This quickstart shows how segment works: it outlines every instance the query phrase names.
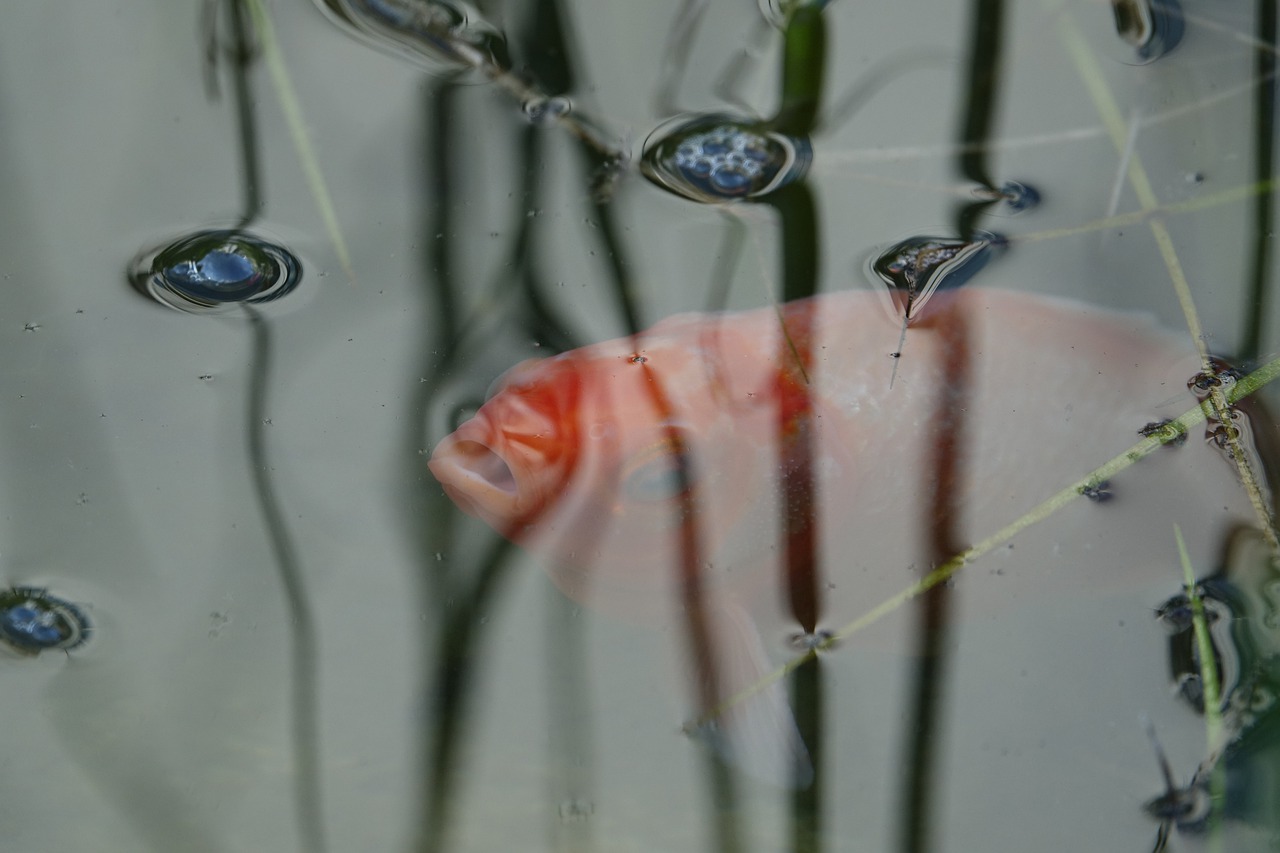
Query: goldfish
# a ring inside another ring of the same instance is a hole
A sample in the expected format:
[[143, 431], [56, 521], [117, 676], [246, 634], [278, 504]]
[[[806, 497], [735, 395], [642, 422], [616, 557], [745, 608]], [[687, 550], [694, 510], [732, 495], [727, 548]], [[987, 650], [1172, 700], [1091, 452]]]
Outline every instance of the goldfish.
[[[686, 624], [693, 638], [695, 713], [719, 707], [795, 652], [783, 637], [813, 638], [840, 626], [914, 583], [934, 565], [1010, 522], [1196, 403], [1187, 382], [1203, 368], [1189, 337], [1160, 328], [1152, 319], [1057, 298], [975, 287], [939, 292], [902, 335], [902, 320], [871, 292], [840, 292], [749, 311], [676, 315], [639, 334], [516, 365], [474, 416], [436, 446], [428, 467], [457, 506], [541, 557], [552, 580], [570, 599], [621, 619]], [[960, 606], [995, 611], [1097, 587], [1132, 586], [1163, 599], [1179, 573], [1170, 520], [1179, 522], [1201, 566], [1213, 561], [1231, 525], [1252, 520], [1250, 503], [1228, 458], [1209, 442], [1191, 440], [1156, 451], [956, 575]], [[757, 775], [805, 779], [806, 757], [781, 691], [765, 691], [731, 709], [716, 733], [724, 753]]]

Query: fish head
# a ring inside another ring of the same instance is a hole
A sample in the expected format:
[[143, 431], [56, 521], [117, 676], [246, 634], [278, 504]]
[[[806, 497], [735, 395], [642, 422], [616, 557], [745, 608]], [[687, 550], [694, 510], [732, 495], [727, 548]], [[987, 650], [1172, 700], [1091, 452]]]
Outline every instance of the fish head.
[[777, 426], [777, 372], [745, 346], [752, 331], [688, 315], [665, 320], [644, 334], [590, 346], [513, 367], [477, 414], [438, 444], [428, 465], [455, 503], [508, 538], [550, 558], [559, 568], [548, 567], [561, 588], [581, 602], [589, 582], [639, 591], [666, 589], [676, 576], [673, 567], [709, 564], [738, 527], [776, 467], [773, 439]]

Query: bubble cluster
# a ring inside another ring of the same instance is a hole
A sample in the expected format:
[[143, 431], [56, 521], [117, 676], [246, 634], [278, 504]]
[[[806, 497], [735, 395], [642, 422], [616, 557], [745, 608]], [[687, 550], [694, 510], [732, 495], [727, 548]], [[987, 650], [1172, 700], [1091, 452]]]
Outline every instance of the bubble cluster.
[[88, 619], [78, 607], [52, 595], [45, 589], [34, 587], [13, 587], [0, 593], [0, 644], [22, 655], [32, 656], [46, 650], [57, 649], [68, 651], [85, 643], [92, 633]]
[[257, 304], [275, 300], [294, 290], [301, 277], [301, 264], [287, 249], [242, 230], [207, 230], [185, 236], [143, 257], [134, 269], [133, 282], [138, 291], [164, 304], [187, 312], [202, 313], [240, 303]]
[[760, 198], [802, 177], [812, 157], [812, 150], [807, 140], [771, 132], [757, 123], [743, 122], [723, 115], [708, 115], [678, 122], [675, 126], [655, 131], [646, 143], [640, 166], [643, 174], [657, 185], [689, 199], [707, 203]]

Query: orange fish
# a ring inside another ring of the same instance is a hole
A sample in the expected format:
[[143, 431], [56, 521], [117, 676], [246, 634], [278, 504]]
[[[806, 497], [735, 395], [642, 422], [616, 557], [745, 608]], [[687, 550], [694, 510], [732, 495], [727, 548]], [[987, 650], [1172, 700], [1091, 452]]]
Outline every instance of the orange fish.
[[[1046, 297], [971, 288], [939, 293], [912, 325], [897, 356], [901, 324], [872, 292], [839, 293], [750, 312], [674, 316], [641, 334], [518, 365], [474, 416], [436, 446], [429, 467], [458, 506], [542, 557], [552, 578], [567, 595], [586, 605], [633, 620], [671, 619], [693, 625], [698, 712], [714, 708], [794, 653], [782, 637], [838, 627], [915, 582], [928, 567], [997, 530], [1138, 440], [1144, 427], [1181, 414], [1196, 404], [1186, 382], [1201, 368], [1188, 339], [1157, 328], [1149, 319]], [[1046, 600], [1045, 594], [1103, 583], [1150, 590], [1154, 606], [1180, 577], [1171, 523], [1179, 522], [1200, 565], [1210, 565], [1229, 526], [1252, 516], [1234, 469], [1223, 454], [1193, 435], [1184, 445], [1161, 449], [1018, 537], [956, 577], [961, 610], [976, 602], [992, 612]], [[758, 775], [804, 780], [805, 757], [781, 691], [765, 691], [721, 720], [722, 750]]]

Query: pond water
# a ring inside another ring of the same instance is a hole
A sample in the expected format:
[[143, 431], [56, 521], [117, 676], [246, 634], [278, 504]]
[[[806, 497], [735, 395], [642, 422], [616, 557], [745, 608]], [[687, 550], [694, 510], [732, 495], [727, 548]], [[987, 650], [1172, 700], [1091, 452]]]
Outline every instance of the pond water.
[[[1280, 585], [1265, 535], [1279, 447], [1265, 389], [1227, 414], [1210, 407], [1280, 349], [1271, 212], [1275, 4], [1000, 0], [801, 3], [355, 0], [115, 0], [68, 9], [25, 3], [0, 31], [0, 582], [0, 850], [666, 851], [1273, 850], [1279, 846]], [[540, 440], [567, 430], [572, 465], [529, 507], [510, 512], [475, 495], [518, 496], [547, 471], [472, 431], [463, 480], [427, 460], [450, 432], [515, 417], [502, 407], [548, 375], [586, 395], [530, 429]], [[1216, 722], [1193, 636], [1175, 525], [1203, 597], [1224, 709]], [[875, 611], [972, 544], [980, 550], [936, 589]], [[1176, 445], [1101, 477], [1090, 473], [1143, 439], [1141, 430]], [[590, 428], [646, 455], [633, 467], [587, 447]], [[621, 337], [619, 346], [499, 376], [519, 362]], [[1065, 488], [1034, 527], [987, 540]], [[627, 338], [679, 313], [763, 308], [763, 313], [691, 317]], [[657, 504], [661, 520], [636, 527], [626, 501]], [[724, 408], [724, 388], [760, 398], [752, 411]], [[749, 699], [732, 696], [790, 663], [794, 668]], [[1210, 422], [1163, 428], [1205, 400]], [[1196, 343], [1239, 371], [1206, 374]], [[774, 307], [818, 293], [817, 309]]]

